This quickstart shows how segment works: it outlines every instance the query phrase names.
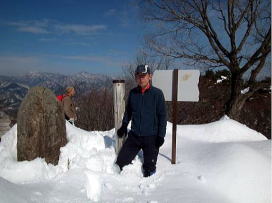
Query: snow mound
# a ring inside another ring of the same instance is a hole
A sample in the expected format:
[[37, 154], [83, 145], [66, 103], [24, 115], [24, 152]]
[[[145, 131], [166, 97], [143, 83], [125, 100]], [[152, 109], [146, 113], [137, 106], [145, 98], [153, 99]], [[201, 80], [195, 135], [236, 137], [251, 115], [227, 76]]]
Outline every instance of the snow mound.
[[[185, 138], [197, 141], [217, 143], [224, 142], [237, 142], [258, 141], [267, 140], [267, 138], [263, 135], [234, 120], [225, 118], [218, 121], [206, 124], [198, 125], [181, 125], [177, 126], [177, 136], [181, 136]], [[168, 133], [172, 133], [172, 124], [168, 122]]]
[[[0, 202], [4, 202], [2, 203], [8, 202], [10, 203], [15, 202], [28, 203], [27, 198], [27, 196], [29, 191], [23, 187], [12, 183], [0, 177], [0, 191], [1, 197]], [[17, 195], [14, 195], [15, 194]]]
[[211, 190], [217, 192], [222, 195], [231, 202], [269, 202], [271, 193], [269, 189], [271, 186], [271, 180], [267, 177], [271, 177], [271, 142], [269, 141], [240, 142], [218, 143], [209, 143], [197, 142], [189, 140], [183, 140], [182, 148], [178, 148], [177, 159], [183, 167], [183, 170], [190, 173], [190, 176], [192, 176]]
[[0, 153], [2, 149], [2, 152], [4, 156], [0, 156], [0, 158], [6, 157], [7, 158], [17, 160], [17, 124], [15, 124], [12, 128], [1, 137], [1, 141], [2, 140], [0, 144]]
[[102, 132], [95, 131], [88, 132], [66, 123], [68, 144], [62, 147], [59, 162], [57, 166], [45, 163], [44, 159], [38, 158], [34, 160], [18, 162], [16, 157], [17, 129], [16, 125], [2, 137], [0, 144], [0, 196], [4, 197], [0, 202], [87, 202], [133, 202], [182, 202], [191, 203], [195, 202], [224, 203], [267, 203], [271, 201], [271, 141], [266, 139], [263, 135], [231, 119], [224, 118], [216, 122], [200, 125], [177, 125], [177, 164], [171, 165], [171, 146], [172, 124], [168, 122], [165, 143], [159, 152], [156, 174], [148, 178], [143, 178], [141, 168], [143, 160], [143, 155], [141, 151], [131, 165], [126, 166], [119, 175], [114, 164], [116, 157], [114, 149], [114, 130]]
[[101, 182], [100, 177], [96, 174], [92, 172], [85, 172], [87, 177], [86, 187], [87, 193], [88, 198], [95, 202], [98, 202], [100, 200], [101, 190]]

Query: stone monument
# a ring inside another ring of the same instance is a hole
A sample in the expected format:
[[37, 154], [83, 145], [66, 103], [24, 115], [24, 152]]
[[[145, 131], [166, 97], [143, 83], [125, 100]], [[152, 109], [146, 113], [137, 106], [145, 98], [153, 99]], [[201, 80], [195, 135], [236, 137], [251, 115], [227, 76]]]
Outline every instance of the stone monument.
[[65, 121], [63, 109], [61, 103], [57, 101], [56, 97], [52, 91], [46, 88], [42, 87], [35, 87], [30, 89], [28, 93], [22, 102], [18, 112], [17, 121], [17, 157], [18, 161], [28, 160], [32, 160], [38, 157], [45, 158], [46, 162], [56, 165], [58, 163], [60, 152], [60, 148], [67, 143]]

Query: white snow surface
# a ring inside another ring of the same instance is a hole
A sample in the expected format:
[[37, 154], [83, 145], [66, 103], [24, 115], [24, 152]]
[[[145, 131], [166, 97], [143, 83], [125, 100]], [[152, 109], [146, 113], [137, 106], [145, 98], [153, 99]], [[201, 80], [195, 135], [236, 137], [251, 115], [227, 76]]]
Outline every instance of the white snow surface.
[[227, 80], [227, 77], [223, 76], [222, 75], [220, 80], [219, 78], [216, 83], [216, 84], [221, 83], [222, 83], [223, 80]]
[[143, 154], [140, 152], [131, 165], [124, 167], [123, 171], [119, 174], [114, 166], [116, 157], [114, 149], [114, 130], [102, 132], [96, 131], [88, 132], [66, 123], [68, 143], [62, 148], [59, 162], [57, 166], [46, 163], [41, 157], [31, 161], [18, 162], [16, 156], [17, 129], [16, 125], [2, 137], [0, 144], [0, 202], [6, 203], [43, 202], [57, 203], [62, 202], [80, 203], [91, 202], [145, 202], [154, 203], [163, 202], [206, 203], [271, 203], [271, 140], [267, 140], [263, 135], [235, 121], [226, 117], [216, 122], [200, 125], [178, 125], [177, 130], [177, 161], [176, 165], [171, 165], [171, 148], [172, 124], [168, 122], [165, 143], [160, 150], [157, 165], [157, 173], [150, 177], [144, 179], [141, 170]]
[[246, 88], [242, 90], [241, 89], [241, 94], [245, 94], [249, 92], [250, 88], [248, 87]]

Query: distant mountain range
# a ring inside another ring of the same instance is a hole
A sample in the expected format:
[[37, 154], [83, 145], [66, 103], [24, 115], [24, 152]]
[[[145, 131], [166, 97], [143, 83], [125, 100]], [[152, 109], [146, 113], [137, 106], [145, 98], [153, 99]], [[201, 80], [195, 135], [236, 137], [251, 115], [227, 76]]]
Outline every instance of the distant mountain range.
[[63, 92], [67, 86], [74, 86], [76, 89], [78, 95], [82, 94], [94, 88], [106, 88], [112, 86], [112, 78], [111, 77], [99, 74], [93, 74], [85, 72], [81, 72], [71, 75], [65, 75], [53, 73], [31, 72], [27, 74], [22, 76], [0, 76], [0, 110], [7, 112], [17, 111], [20, 104], [23, 99], [28, 91], [29, 88], [36, 86], [41, 86], [46, 87], [52, 90], [56, 95], [63, 93]]

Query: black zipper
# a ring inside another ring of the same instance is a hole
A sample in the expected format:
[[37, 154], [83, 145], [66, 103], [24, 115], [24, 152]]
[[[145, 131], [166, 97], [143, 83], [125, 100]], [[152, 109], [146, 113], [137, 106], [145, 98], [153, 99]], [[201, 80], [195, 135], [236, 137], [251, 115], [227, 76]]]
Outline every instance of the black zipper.
[[142, 116], [143, 102], [144, 93], [141, 93], [141, 102], [140, 115], [139, 129], [139, 136], [141, 136], [141, 124]]

